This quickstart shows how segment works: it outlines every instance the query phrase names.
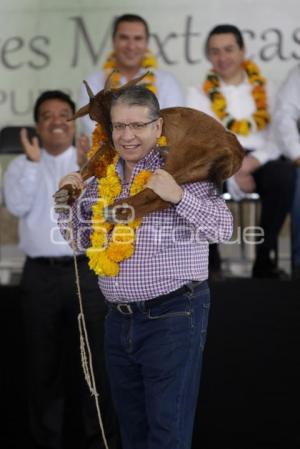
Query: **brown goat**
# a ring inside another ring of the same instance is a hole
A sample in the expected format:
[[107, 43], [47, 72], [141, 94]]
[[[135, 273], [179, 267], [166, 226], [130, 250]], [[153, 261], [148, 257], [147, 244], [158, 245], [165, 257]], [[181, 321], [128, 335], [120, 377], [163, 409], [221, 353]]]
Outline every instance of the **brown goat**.
[[[167, 140], [167, 150], [163, 155], [165, 159], [164, 169], [172, 175], [178, 184], [190, 183], [198, 181], [209, 180], [219, 183], [231, 176], [239, 169], [243, 158], [244, 152], [234, 134], [228, 131], [216, 120], [204, 113], [190, 108], [182, 107], [173, 107], [161, 110], [161, 116], [163, 120], [163, 133]], [[95, 155], [80, 172], [84, 180], [95, 175], [99, 177], [105, 176], [104, 167], [102, 171], [97, 164], [102, 155], [106, 153], [108, 160], [112, 160], [115, 152], [112, 146], [110, 124], [110, 114], [111, 98], [116, 89], [110, 89], [110, 80], [108, 79], [103, 90], [94, 95], [85, 81], [90, 99], [90, 103], [78, 110], [73, 119], [89, 114], [91, 119], [101, 124], [109, 138], [108, 142], [102, 145]], [[132, 215], [128, 205], [134, 208], [136, 218], [142, 217], [148, 213], [169, 207], [170, 203], [163, 200], [149, 188], [145, 188], [142, 192], [132, 197], [117, 201], [110, 209], [107, 219], [112, 219], [111, 209], [117, 205], [116, 214], [117, 220], [125, 220]], [[119, 89], [124, 89], [141, 81], [144, 75], [131, 81]], [[76, 194], [71, 196], [73, 201]]]

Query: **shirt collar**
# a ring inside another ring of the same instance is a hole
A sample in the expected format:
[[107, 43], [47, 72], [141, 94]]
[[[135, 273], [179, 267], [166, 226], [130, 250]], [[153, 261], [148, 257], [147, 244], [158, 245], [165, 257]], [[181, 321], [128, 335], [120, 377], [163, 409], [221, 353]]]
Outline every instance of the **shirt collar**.
[[223, 88], [232, 89], [236, 89], [242, 86], [246, 86], [250, 84], [247, 76], [246, 72], [244, 72], [243, 81], [238, 84], [228, 84], [223, 81], [221, 77], [220, 80], [220, 87]]
[[[149, 68], [141, 67], [140, 68], [134, 76], [133, 78], [136, 78], [148, 72], [149, 70]], [[128, 79], [123, 75], [121, 75], [121, 83], [124, 84], [128, 82]], [[151, 72], [152, 72], [156, 73], [156, 69], [151, 67]]]

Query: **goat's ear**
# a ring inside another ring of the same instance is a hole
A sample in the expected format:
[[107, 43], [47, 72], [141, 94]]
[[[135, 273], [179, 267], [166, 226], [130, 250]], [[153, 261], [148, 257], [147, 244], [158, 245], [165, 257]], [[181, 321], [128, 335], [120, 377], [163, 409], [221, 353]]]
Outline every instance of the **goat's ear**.
[[124, 85], [120, 88], [122, 90], [134, 85], [138, 84], [142, 79], [148, 75], [149, 75], [150, 72], [149, 71], [145, 73], [137, 78], [131, 80]]
[[74, 120], [80, 117], [82, 117], [88, 114], [89, 112], [90, 105], [88, 104], [82, 107], [77, 111], [75, 113], [71, 119], [69, 120]]

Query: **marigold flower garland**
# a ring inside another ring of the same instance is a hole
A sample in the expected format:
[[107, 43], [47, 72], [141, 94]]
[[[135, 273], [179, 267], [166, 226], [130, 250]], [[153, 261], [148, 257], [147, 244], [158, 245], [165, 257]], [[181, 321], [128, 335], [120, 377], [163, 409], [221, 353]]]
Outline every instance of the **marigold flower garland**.
[[93, 157], [98, 150], [104, 143], [108, 142], [108, 138], [100, 123], [96, 123], [95, 127], [92, 134], [92, 141], [91, 148], [87, 155], [87, 158], [90, 159]]
[[247, 136], [252, 131], [261, 130], [265, 128], [270, 121], [270, 117], [267, 105], [267, 97], [265, 89], [265, 78], [260, 73], [258, 66], [253, 62], [249, 60], [245, 60], [243, 63], [243, 67], [248, 77], [249, 82], [253, 86], [252, 93], [256, 106], [256, 110], [250, 117], [240, 120], [235, 119], [233, 116], [226, 111], [227, 106], [225, 97], [220, 90], [220, 79], [216, 72], [212, 70], [209, 72], [203, 86], [204, 91], [208, 96], [212, 102], [211, 106], [213, 111], [222, 122], [224, 126], [236, 134]]
[[[91, 160], [93, 157], [92, 164], [94, 176], [98, 178], [102, 178], [106, 173], [107, 166], [112, 162], [112, 159], [116, 153], [113, 149], [105, 132], [101, 124], [97, 123], [93, 131], [92, 136], [92, 142], [91, 147], [87, 155], [87, 159]], [[106, 148], [103, 147], [106, 146]]]
[[[155, 94], [157, 94], [156, 79], [154, 71], [157, 67], [157, 61], [155, 57], [150, 50], [147, 50], [142, 62], [142, 67], [151, 71], [143, 78], [142, 82], [144, 86]], [[117, 62], [113, 51], [108, 57], [103, 66], [103, 69], [105, 73], [105, 79], [109, 76], [113, 70], [117, 69]], [[121, 84], [121, 72], [115, 71], [112, 75], [111, 80], [111, 84], [112, 88], [119, 88]]]
[[[112, 164], [107, 165], [106, 177], [102, 178], [98, 180], [98, 199], [92, 208], [92, 222], [91, 247], [87, 249], [86, 253], [89, 259], [89, 267], [99, 276], [117, 276], [120, 270], [119, 263], [128, 258], [134, 253], [135, 237], [135, 233], [142, 221], [140, 218], [132, 221], [127, 224], [118, 224], [114, 225], [106, 221], [104, 215], [104, 208], [113, 204], [116, 199], [121, 193], [122, 189], [122, 185], [116, 169], [119, 158], [117, 154]], [[143, 170], [136, 175], [130, 188], [130, 197], [142, 191], [151, 174], [150, 171]]]

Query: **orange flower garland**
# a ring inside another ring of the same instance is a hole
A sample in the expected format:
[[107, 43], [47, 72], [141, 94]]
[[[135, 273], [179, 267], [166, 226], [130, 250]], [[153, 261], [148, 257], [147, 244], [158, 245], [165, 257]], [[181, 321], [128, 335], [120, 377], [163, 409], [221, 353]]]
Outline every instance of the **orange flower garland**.
[[221, 121], [225, 127], [234, 133], [246, 136], [252, 131], [264, 129], [270, 121], [270, 117], [267, 105], [267, 97], [265, 89], [265, 78], [261, 74], [256, 64], [249, 60], [245, 60], [243, 63], [243, 67], [248, 77], [249, 83], [253, 86], [252, 93], [256, 106], [256, 110], [251, 117], [240, 120], [236, 120], [233, 116], [226, 111], [227, 105], [226, 100], [220, 89], [220, 79], [214, 70], [210, 71], [203, 85], [203, 89], [211, 101], [211, 105], [212, 109], [216, 115]]
[[107, 135], [102, 127], [100, 123], [96, 123], [95, 127], [92, 134], [92, 142], [90, 150], [87, 154], [87, 158], [92, 165], [92, 169], [94, 174], [97, 178], [102, 178], [106, 173], [107, 166], [111, 163], [113, 158], [116, 153], [114, 149], [110, 145]]
[[92, 134], [92, 141], [91, 148], [87, 155], [87, 158], [90, 159], [95, 155], [98, 150], [103, 144], [104, 143], [108, 142], [108, 138], [100, 123], [96, 123], [95, 127]]

